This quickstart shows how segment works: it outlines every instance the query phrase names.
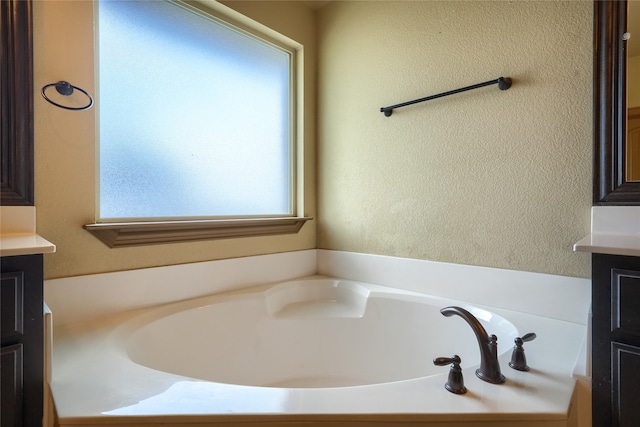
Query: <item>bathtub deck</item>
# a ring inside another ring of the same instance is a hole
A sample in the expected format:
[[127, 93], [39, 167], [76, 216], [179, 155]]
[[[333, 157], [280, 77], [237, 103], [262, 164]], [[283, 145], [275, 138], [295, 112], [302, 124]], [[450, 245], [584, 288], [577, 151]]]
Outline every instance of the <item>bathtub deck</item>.
[[[492, 309], [496, 313], [509, 318], [521, 332], [537, 332], [538, 338], [527, 346], [527, 359], [531, 370], [527, 372], [516, 371], [508, 367], [510, 351], [500, 357], [501, 368], [508, 381], [501, 385], [488, 384], [475, 377], [476, 366], [462, 367], [468, 394], [455, 395], [444, 390], [448, 370], [445, 366], [440, 375], [395, 382], [362, 386], [312, 389], [239, 386], [203, 381], [153, 370], [131, 362], [122, 350], [113, 345], [113, 329], [136, 313], [121, 314], [93, 323], [73, 324], [56, 330], [51, 388], [56, 407], [58, 424], [64, 427], [94, 427], [112, 425], [137, 427], [226, 425], [251, 426], [325, 424], [335, 426], [402, 426], [421, 425], [454, 427], [458, 425], [528, 427], [576, 427], [577, 423], [571, 410], [576, 383], [572, 373], [586, 333], [585, 325], [521, 313]], [[179, 337], [175, 337], [168, 345], [179, 345]], [[501, 345], [513, 346], [504, 340]]]
[[156, 417], [125, 418], [121, 419], [115, 418], [108, 421], [97, 419], [81, 420], [58, 424], [62, 427], [80, 426], [87, 427], [103, 427], [109, 425], [116, 425], [120, 427], [203, 427], [207, 426], [220, 427], [224, 426], [241, 427], [308, 427], [312, 425], [339, 427], [418, 427], [422, 426], [435, 427], [553, 427], [578, 426], [575, 415], [570, 419], [558, 420], [528, 419], [527, 414], [517, 415], [511, 418], [504, 418], [500, 420], [479, 420], [476, 416], [460, 417], [455, 421], [449, 420], [441, 420], [432, 417], [426, 418], [422, 415], [406, 414], [360, 414], [342, 415], [310, 414], [308, 415], [273, 415], [265, 416], [247, 415], [191, 416], [174, 416], [164, 417], [161, 421]]

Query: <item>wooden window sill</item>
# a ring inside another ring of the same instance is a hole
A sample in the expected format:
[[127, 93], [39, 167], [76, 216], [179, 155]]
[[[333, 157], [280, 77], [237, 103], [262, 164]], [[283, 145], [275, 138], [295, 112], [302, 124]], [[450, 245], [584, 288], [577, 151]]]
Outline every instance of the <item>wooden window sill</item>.
[[111, 248], [115, 248], [167, 243], [196, 241], [229, 238], [290, 234], [297, 233], [306, 222], [312, 219], [308, 217], [286, 217], [282, 218], [260, 218], [224, 220], [200, 220], [178, 221], [103, 223], [88, 224], [83, 227], [104, 243]]

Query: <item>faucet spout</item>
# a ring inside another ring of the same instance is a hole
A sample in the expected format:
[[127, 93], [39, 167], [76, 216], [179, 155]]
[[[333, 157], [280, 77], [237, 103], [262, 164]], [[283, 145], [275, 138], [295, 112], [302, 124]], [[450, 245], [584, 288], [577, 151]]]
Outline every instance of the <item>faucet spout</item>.
[[481, 357], [481, 361], [480, 368], [476, 370], [476, 376], [489, 383], [498, 384], [505, 382], [505, 377], [501, 373], [497, 355], [497, 336], [488, 334], [485, 329], [475, 316], [468, 311], [460, 307], [454, 306], [450, 306], [439, 310], [443, 315], [449, 317], [455, 315], [459, 316], [467, 322], [473, 331], [477, 339]]

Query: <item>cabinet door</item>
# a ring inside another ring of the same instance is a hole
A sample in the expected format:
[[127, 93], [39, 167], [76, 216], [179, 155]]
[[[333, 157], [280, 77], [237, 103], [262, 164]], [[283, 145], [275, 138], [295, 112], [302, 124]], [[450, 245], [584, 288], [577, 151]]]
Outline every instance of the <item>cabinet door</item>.
[[22, 416], [23, 398], [23, 348], [22, 344], [17, 344], [11, 346], [3, 347], [0, 354], [0, 379], [1, 385], [0, 394], [1, 398], [0, 425], [3, 427], [21, 427], [23, 424]]
[[625, 427], [635, 427], [640, 426], [640, 394], [638, 389], [640, 385], [640, 347], [632, 346], [616, 342], [612, 342], [612, 349], [611, 357], [612, 365], [612, 387], [613, 413], [614, 419], [618, 421], [617, 425]]
[[640, 384], [640, 258], [608, 255], [594, 255], [592, 264], [593, 272], [592, 295], [592, 393], [593, 427], [640, 427], [640, 393], [638, 392]]
[[24, 301], [23, 303], [24, 283], [23, 271], [2, 273], [0, 277], [0, 300], [1, 304], [0, 313], [0, 337], [2, 345], [13, 344], [23, 336], [23, 321], [24, 317], [23, 313]]
[[0, 314], [2, 337], [2, 366], [1, 371], [2, 393], [0, 397], [2, 408], [1, 426], [42, 427], [44, 370], [43, 299], [43, 255], [1, 257], [1, 273]]

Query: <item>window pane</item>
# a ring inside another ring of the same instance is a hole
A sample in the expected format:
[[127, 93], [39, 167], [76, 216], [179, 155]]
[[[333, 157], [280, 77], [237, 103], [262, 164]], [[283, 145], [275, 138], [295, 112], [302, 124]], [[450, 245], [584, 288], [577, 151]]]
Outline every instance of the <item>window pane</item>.
[[290, 73], [291, 54], [177, 5], [163, 1], [99, 1], [99, 67], [100, 219], [168, 217], [258, 216], [291, 214]]

